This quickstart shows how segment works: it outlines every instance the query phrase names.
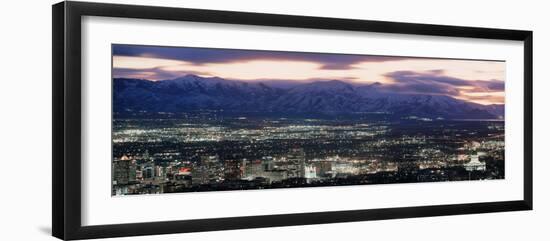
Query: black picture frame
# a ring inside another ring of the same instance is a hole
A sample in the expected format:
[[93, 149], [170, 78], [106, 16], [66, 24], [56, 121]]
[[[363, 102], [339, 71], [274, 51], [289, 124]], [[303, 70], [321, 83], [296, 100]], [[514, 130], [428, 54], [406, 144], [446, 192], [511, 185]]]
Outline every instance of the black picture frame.
[[[532, 112], [533, 108], [532, 87], [532, 73], [533, 33], [529, 31], [436, 25], [298, 16], [239, 12], [127, 5], [81, 2], [61, 2], [53, 5], [53, 42], [52, 47], [53, 77], [53, 121], [52, 131], [53, 155], [52, 234], [62, 240], [160, 234], [285, 226], [420, 217], [509, 211], [532, 210], [533, 199], [532, 184]], [[81, 20], [82, 16], [96, 16], [184, 21], [306, 28], [317, 29], [358, 31], [436, 36], [443, 36], [522, 41], [524, 46], [524, 185], [523, 199], [509, 201], [393, 208], [273, 215], [171, 221], [89, 226], [82, 226], [81, 221], [81, 97]]]

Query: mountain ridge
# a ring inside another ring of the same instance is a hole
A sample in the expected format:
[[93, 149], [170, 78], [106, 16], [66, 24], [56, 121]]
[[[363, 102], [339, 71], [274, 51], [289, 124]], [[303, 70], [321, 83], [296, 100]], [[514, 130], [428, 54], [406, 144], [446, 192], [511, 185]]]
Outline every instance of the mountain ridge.
[[299, 84], [286, 88], [282, 88], [262, 82], [247, 82], [235, 80], [228, 80], [217, 77], [202, 77], [195, 75], [188, 75], [169, 80], [153, 81], [140, 79], [118, 78], [113, 79], [113, 106], [115, 112], [145, 111], [150, 112], [182, 112], [206, 109], [221, 110], [232, 112], [245, 112], [249, 111], [286, 114], [307, 113], [315, 113], [336, 115], [343, 114], [367, 112], [376, 112], [399, 116], [417, 116], [435, 118], [476, 119], [496, 119], [504, 117], [504, 105], [491, 105], [487, 106], [442, 95], [412, 94], [395, 93], [385, 92], [383, 83], [375, 83], [368, 85], [355, 85], [339, 80], [318, 81]]

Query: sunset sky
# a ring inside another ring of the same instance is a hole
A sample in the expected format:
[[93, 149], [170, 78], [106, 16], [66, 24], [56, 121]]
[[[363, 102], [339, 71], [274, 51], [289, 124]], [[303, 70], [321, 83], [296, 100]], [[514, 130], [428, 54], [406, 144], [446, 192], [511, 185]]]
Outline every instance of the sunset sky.
[[355, 84], [370, 84], [378, 82], [391, 92], [445, 95], [482, 104], [504, 104], [505, 62], [497, 61], [464, 60], [361, 55], [310, 53], [271, 51], [223, 49], [124, 45], [113, 45], [113, 78], [137, 78], [157, 81], [176, 78], [189, 74], [193, 74], [205, 77], [214, 77], [252, 82], [267, 80], [279, 80], [303, 82], [330, 80], [340, 80]]

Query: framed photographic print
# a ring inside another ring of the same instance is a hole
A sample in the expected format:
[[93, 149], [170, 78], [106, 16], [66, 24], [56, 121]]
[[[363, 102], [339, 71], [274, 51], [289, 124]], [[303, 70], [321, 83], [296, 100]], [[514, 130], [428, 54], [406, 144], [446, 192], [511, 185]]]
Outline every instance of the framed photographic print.
[[53, 6], [53, 235], [63, 240], [298, 225], [524, 210], [532, 210], [532, 31], [526, 31], [237, 12], [77, 2], [62, 2]]

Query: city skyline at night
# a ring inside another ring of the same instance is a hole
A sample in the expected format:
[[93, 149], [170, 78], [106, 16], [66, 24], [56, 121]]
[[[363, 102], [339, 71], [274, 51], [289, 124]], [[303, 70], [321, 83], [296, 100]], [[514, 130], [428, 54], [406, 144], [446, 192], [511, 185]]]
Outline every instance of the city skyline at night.
[[505, 62], [497, 61], [295, 52], [130, 45], [115, 44], [113, 50], [112, 195], [124, 195], [329, 186], [488, 180], [504, 178], [504, 96]]

